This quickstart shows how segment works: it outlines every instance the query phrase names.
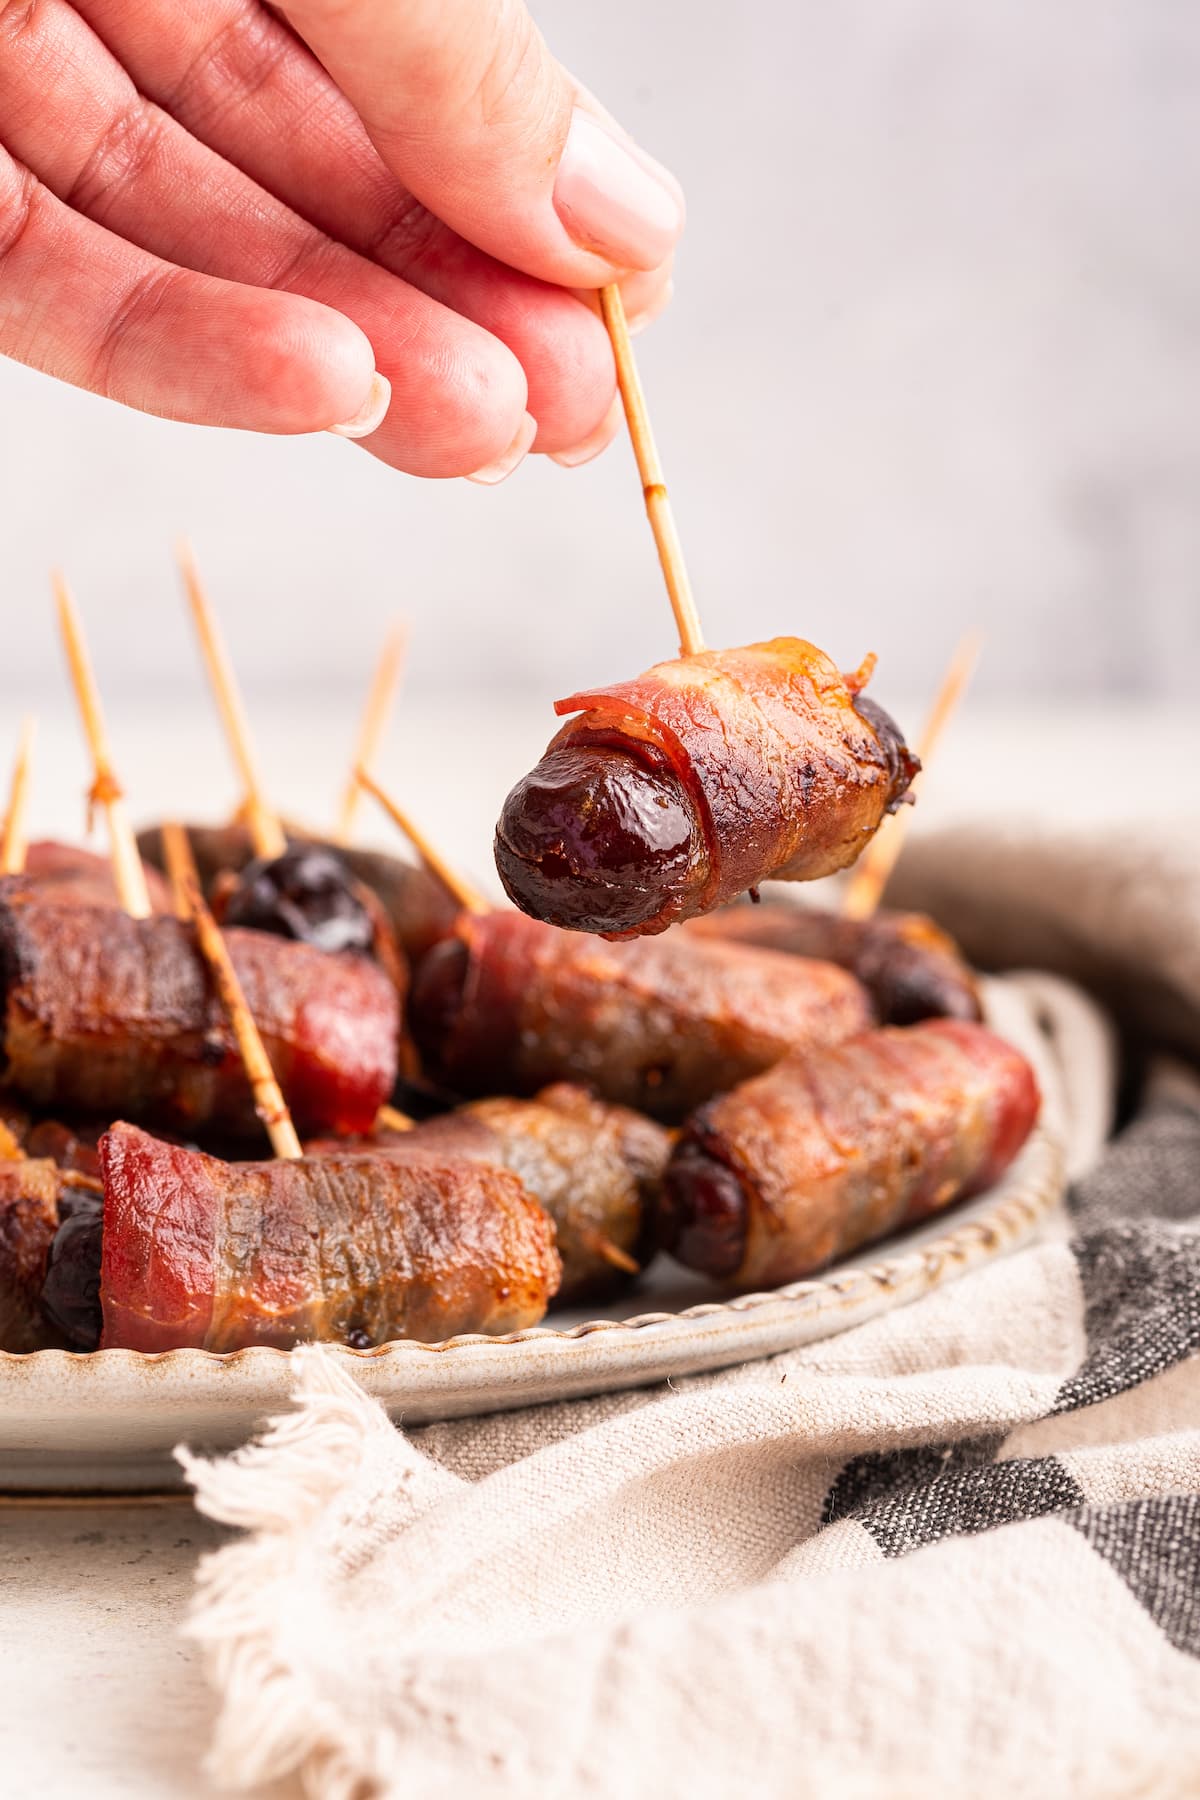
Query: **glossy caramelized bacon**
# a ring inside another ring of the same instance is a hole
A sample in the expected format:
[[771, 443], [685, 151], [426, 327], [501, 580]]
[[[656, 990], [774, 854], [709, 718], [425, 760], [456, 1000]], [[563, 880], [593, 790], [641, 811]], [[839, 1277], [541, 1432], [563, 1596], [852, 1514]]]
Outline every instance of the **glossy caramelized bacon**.
[[794, 1047], [842, 1041], [872, 1023], [868, 996], [854, 977], [831, 965], [678, 934], [626, 943], [606, 943], [539, 923], [518, 913], [499, 911], [460, 918], [456, 934], [433, 950], [422, 965], [413, 992], [412, 1025], [432, 1076], [468, 1096], [506, 1091], [529, 1095], [548, 1082], [564, 1079], [582, 1082], [608, 1100], [672, 1122], [701, 1102], [777, 1062]]
[[766, 901], [759, 905], [736, 904], [687, 923], [687, 932], [772, 950], [827, 960], [854, 973], [871, 995], [879, 1021], [886, 1024], [911, 1024], [932, 1016], [979, 1020], [981, 1009], [976, 977], [951, 937], [924, 914], [881, 912], [862, 921], [804, 905]]
[[627, 1281], [654, 1251], [661, 1178], [672, 1146], [670, 1134], [640, 1113], [596, 1099], [577, 1085], [561, 1081], [529, 1099], [495, 1098], [480, 1100], [429, 1121], [391, 1141], [396, 1151], [422, 1154], [429, 1150], [497, 1164], [512, 1170], [553, 1219], [563, 1267], [560, 1302], [593, 1297]]
[[39, 1301], [49, 1250], [59, 1224], [58, 1204], [60, 1189], [59, 1173], [51, 1160], [32, 1159], [0, 1161], [0, 1351], [27, 1352], [56, 1345], [62, 1340], [43, 1317]]
[[502, 1334], [538, 1323], [558, 1285], [560, 1268], [550, 1219], [507, 1170], [430, 1156], [403, 1160], [364, 1151], [239, 1165], [163, 1143], [131, 1125], [118, 1123], [101, 1143], [105, 1189], [101, 1284], [102, 1346], [151, 1351], [192, 1348], [228, 1353], [254, 1344], [282, 1347], [310, 1340], [344, 1342], [364, 1348], [404, 1337], [432, 1343], [460, 1333]]
[[673, 922], [709, 911], [768, 879], [805, 880], [833, 873], [854, 861], [886, 814], [899, 804], [919, 766], [893, 722], [815, 647], [799, 638], [781, 638], [739, 649], [701, 653], [658, 665], [632, 681], [577, 694], [557, 703], [558, 713], [580, 713], [553, 740], [541, 762], [507, 797], [496, 833], [496, 864], [510, 898], [531, 915], [568, 928], [621, 937], [660, 932]]
[[664, 1243], [681, 1263], [742, 1287], [766, 1287], [798, 1279], [856, 1248], [991, 1184], [1010, 1163], [1031, 1131], [1040, 1105], [1035, 1076], [1021, 1053], [979, 1024], [939, 1019], [914, 1026], [879, 1030], [818, 1054], [792, 1057], [700, 1110], [685, 1126], [664, 1179]]
[[[9, 1086], [36, 1105], [108, 1119], [129, 1116], [187, 1131], [207, 1126], [234, 1133], [257, 1130], [248, 1084], [236, 1045], [189, 929], [171, 916], [136, 921], [115, 909], [41, 904], [32, 888], [0, 881], [0, 971], [4, 986], [4, 1046]], [[289, 1105], [301, 1130], [366, 1131], [396, 1080], [399, 998], [383, 970], [364, 957], [331, 955], [253, 931], [232, 930], [225, 934], [233, 962]]]

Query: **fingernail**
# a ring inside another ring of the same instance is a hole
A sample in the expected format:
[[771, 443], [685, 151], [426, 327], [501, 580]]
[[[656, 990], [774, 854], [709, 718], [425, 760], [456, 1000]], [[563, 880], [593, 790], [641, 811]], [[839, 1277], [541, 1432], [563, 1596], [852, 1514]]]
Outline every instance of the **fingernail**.
[[537, 421], [525, 412], [521, 426], [508, 449], [502, 456], [467, 475], [465, 479], [481, 485], [497, 485], [505, 480], [525, 458], [537, 434]]
[[659, 318], [669, 305], [674, 295], [675, 285], [673, 281], [668, 281], [660, 290], [652, 302], [627, 320], [627, 326], [631, 336], [638, 335]]
[[578, 467], [594, 459], [606, 449], [618, 432], [623, 412], [621, 400], [617, 395], [599, 426], [587, 437], [574, 446], [551, 454], [550, 460], [566, 468]]
[[368, 395], [362, 407], [350, 419], [327, 428], [331, 434], [354, 440], [364, 438], [378, 429], [387, 413], [391, 399], [391, 387], [388, 379], [375, 372]]
[[668, 255], [683, 227], [684, 209], [681, 191], [670, 173], [639, 150], [616, 137], [588, 113], [575, 108], [554, 185], [554, 206], [565, 228], [577, 244], [625, 268], [654, 269]]

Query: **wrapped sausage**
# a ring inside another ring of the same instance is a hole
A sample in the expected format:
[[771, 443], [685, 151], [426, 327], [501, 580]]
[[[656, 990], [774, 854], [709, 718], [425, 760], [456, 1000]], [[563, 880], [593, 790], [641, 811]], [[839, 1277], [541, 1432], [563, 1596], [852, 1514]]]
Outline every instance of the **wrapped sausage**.
[[1040, 1105], [1035, 1076], [1022, 1054], [980, 1024], [937, 1019], [910, 1027], [878, 1030], [818, 1054], [793, 1057], [704, 1107], [689, 1121], [672, 1155], [664, 1183], [664, 1244], [681, 1263], [740, 1287], [768, 1287], [798, 1279], [857, 1248], [992, 1184], [1010, 1163], [1031, 1131]]
[[390, 1139], [395, 1154], [422, 1154], [431, 1151], [500, 1165], [511, 1170], [553, 1219], [564, 1272], [558, 1299], [567, 1303], [598, 1296], [629, 1280], [655, 1249], [660, 1183], [671, 1147], [670, 1134], [640, 1113], [599, 1100], [572, 1083], [562, 1082], [544, 1089], [532, 1099], [490, 1098], [476, 1101]]
[[120, 1122], [103, 1139], [104, 1203], [101, 1279], [102, 1346], [157, 1351], [191, 1347], [226, 1353], [256, 1344], [284, 1348], [314, 1339], [366, 1348], [402, 1337], [434, 1343], [461, 1333], [503, 1334], [538, 1323], [558, 1285], [560, 1270], [552, 1223], [513, 1174], [499, 1168], [428, 1156], [405, 1160], [367, 1151], [236, 1165], [164, 1142]]
[[868, 997], [854, 977], [833, 965], [681, 935], [611, 944], [544, 925], [518, 913], [498, 912], [460, 918], [455, 935], [432, 950], [419, 971], [413, 992], [412, 1027], [430, 1074], [450, 1088], [472, 1097], [505, 1091], [528, 1095], [556, 1079], [579, 1081], [607, 1100], [671, 1123], [705, 1100], [775, 1063], [795, 1047], [838, 1042], [872, 1023]]
[[658, 665], [632, 681], [574, 695], [556, 704], [559, 714], [580, 713], [553, 740], [541, 762], [508, 794], [496, 832], [496, 865], [511, 900], [534, 917], [565, 927], [619, 938], [661, 932], [672, 923], [710, 911], [768, 879], [806, 880], [833, 873], [854, 861], [884, 817], [901, 802], [919, 765], [888, 715], [860, 693], [863, 677], [843, 677], [825, 655], [803, 639], [779, 638], [741, 649], [701, 653]]
[[[14, 878], [0, 883], [0, 975], [8, 1085], [35, 1106], [109, 1119], [120, 1114], [186, 1131], [207, 1127], [235, 1134], [258, 1130], [249, 1087], [232, 1033], [188, 926], [169, 916], [135, 920], [114, 908], [60, 907], [39, 901], [36, 887]], [[301, 1130], [367, 1131], [396, 1079], [400, 1014], [397, 990], [380, 967], [363, 956], [331, 955], [254, 931], [230, 930], [225, 936], [236, 971], [288, 1102]]]

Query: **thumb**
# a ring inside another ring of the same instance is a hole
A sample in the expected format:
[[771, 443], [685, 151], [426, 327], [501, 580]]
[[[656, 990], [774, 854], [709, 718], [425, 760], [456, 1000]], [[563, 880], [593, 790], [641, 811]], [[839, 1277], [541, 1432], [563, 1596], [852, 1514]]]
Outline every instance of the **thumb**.
[[653, 270], [668, 257], [683, 227], [683, 192], [668, 171], [639, 149], [558, 64], [520, 0], [283, 0], [282, 10], [356, 107], [384, 162], [421, 203], [463, 237], [510, 265], [548, 281], [571, 287], [597, 287], [627, 270]]

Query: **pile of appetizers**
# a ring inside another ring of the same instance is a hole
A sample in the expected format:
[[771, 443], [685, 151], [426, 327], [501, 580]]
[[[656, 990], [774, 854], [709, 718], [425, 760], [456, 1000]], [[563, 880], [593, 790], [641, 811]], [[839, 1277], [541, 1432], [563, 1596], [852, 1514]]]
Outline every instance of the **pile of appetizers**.
[[[849, 865], [904, 797], [918, 765], [892, 721], [810, 644], [789, 638], [730, 652], [698, 652], [559, 707], [575, 715], [506, 802], [496, 835], [497, 869], [515, 909], [489, 906], [458, 881], [416, 830], [417, 862], [282, 828], [262, 797], [210, 618], [206, 646], [248, 783], [244, 813], [228, 826], [128, 834], [77, 626], [59, 598], [114, 855], [24, 839], [24, 769], [13, 784], [0, 866], [0, 1349], [235, 1350], [321, 1339], [358, 1348], [531, 1328], [555, 1305], [610, 1298], [662, 1254], [737, 1291], [784, 1284], [992, 1183], [1022, 1147], [1039, 1109], [1036, 1083], [1024, 1056], [981, 1024], [976, 981], [951, 940], [925, 918], [754, 902], [761, 881], [825, 876]], [[364, 766], [357, 781], [404, 819]], [[192, 873], [167, 853], [182, 839]]]

